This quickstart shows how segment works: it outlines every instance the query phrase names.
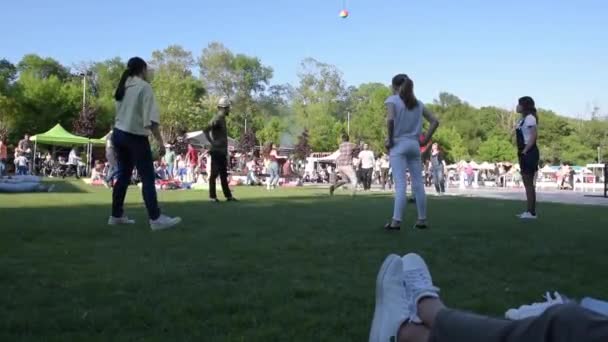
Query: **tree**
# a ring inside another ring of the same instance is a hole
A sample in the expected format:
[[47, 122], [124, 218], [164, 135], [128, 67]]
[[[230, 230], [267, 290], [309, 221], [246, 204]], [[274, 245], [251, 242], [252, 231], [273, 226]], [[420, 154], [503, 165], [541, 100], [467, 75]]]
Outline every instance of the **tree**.
[[99, 62], [94, 63], [88, 67], [92, 74], [96, 88], [94, 96], [90, 105], [96, 108], [97, 112], [96, 117], [96, 136], [104, 135], [110, 130], [113, 125], [115, 116], [115, 106], [114, 93], [121, 77], [126, 67], [125, 63], [118, 57]]
[[391, 90], [385, 85], [378, 83], [370, 83], [368, 84], [363, 84], [358, 88], [352, 89], [349, 98], [350, 105], [353, 109], [351, 115], [351, 135], [354, 139], [366, 141], [374, 150], [379, 152], [384, 150], [384, 143], [386, 136], [386, 111], [384, 103], [387, 97], [391, 95]]
[[480, 146], [477, 154], [477, 158], [482, 161], [494, 162], [515, 161], [517, 158], [515, 147], [509, 141], [497, 136], [494, 136], [483, 142]]
[[54, 59], [50, 58], [43, 58], [35, 54], [29, 54], [24, 56], [18, 64], [17, 68], [20, 73], [27, 73], [41, 79], [46, 79], [52, 76], [56, 77], [61, 81], [67, 80], [70, 76], [69, 70]]
[[337, 148], [339, 137], [345, 129], [344, 123], [347, 112], [345, 91], [341, 73], [335, 66], [320, 62], [309, 57], [302, 62], [299, 74], [300, 82], [296, 92], [293, 107], [297, 125], [308, 130], [311, 148], [317, 151], [331, 151]]
[[[202, 55], [199, 59], [199, 66], [202, 78], [206, 81], [210, 94], [217, 97], [222, 96], [229, 96], [233, 101], [232, 113], [228, 120], [229, 126], [229, 133], [236, 138], [242, 133], [245, 119], [254, 123], [262, 122], [256, 118], [261, 115], [257, 99], [264, 91], [273, 75], [273, 69], [263, 65], [259, 58], [240, 54], [235, 55], [221, 43], [213, 42], [204, 49]], [[262, 125], [255, 128], [261, 129]]]
[[178, 130], [202, 129], [211, 116], [211, 112], [204, 108], [200, 99], [205, 93], [202, 82], [193, 76], [191, 70], [194, 64], [194, 59], [191, 53], [176, 45], [172, 45], [161, 51], [154, 51], [150, 64], [154, 69], [154, 75], [152, 83], [161, 113], [161, 126], [166, 139], [170, 140], [176, 137]]
[[294, 155], [296, 159], [301, 160], [306, 160], [307, 157], [311, 154], [312, 150], [312, 149], [309, 143], [309, 135], [308, 130], [305, 129], [298, 138], [298, 141], [294, 149]]
[[248, 153], [254, 150], [255, 146], [257, 146], [256, 134], [253, 128], [248, 128], [246, 131], [241, 134], [239, 142], [239, 147], [242, 152]]
[[458, 97], [452, 94], [445, 92], [441, 92], [438, 97], [439, 98], [434, 100], [434, 104], [438, 105], [444, 108], [456, 106], [461, 105], [463, 104], [462, 100]]
[[11, 84], [16, 80], [17, 74], [17, 68], [11, 63], [5, 59], [0, 59], [0, 94], [4, 94], [8, 93], [8, 90]]
[[445, 152], [445, 159], [449, 162], [456, 162], [460, 160], [467, 159], [470, 157], [465, 146], [463, 140], [461, 136], [453, 126], [448, 128], [443, 127], [439, 128], [433, 138], [433, 141], [439, 144], [440, 148]]
[[257, 140], [261, 142], [262, 144], [271, 143], [279, 144], [281, 135], [286, 129], [286, 127], [282, 121], [278, 117], [274, 117], [265, 124], [263, 128], [256, 133]]
[[78, 117], [73, 124], [73, 128], [74, 134], [90, 138], [94, 137], [95, 132], [96, 124], [97, 109], [92, 107], [86, 106], [80, 113]]

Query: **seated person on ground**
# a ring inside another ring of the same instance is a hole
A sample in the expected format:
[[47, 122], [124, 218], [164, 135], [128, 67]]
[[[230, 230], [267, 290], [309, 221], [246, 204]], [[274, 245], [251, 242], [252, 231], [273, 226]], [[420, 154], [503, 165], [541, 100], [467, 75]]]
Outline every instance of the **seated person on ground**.
[[[515, 321], [496, 319], [447, 308], [440, 299], [438, 288], [434, 286], [428, 267], [422, 258], [415, 254], [409, 254], [402, 257], [392, 254], [385, 259], [376, 279], [376, 305], [369, 338], [370, 342], [491, 342], [603, 342], [608, 341], [608, 317], [588, 310], [576, 304], [566, 304], [550, 303], [537, 312], [538, 316]], [[525, 306], [516, 310], [527, 311], [531, 306]], [[515, 316], [513, 310], [506, 313]]]

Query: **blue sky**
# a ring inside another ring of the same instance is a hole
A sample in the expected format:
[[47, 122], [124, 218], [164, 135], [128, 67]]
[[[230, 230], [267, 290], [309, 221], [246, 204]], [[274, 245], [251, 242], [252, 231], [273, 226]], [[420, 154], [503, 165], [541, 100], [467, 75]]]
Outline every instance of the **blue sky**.
[[[499, 1], [477, 0], [314, 0], [303, 1], [283, 0], [198, 0], [148, 1], [110, 0], [87, 1], [63, 0], [3, 0], [0, 27], [0, 55], [16, 63], [24, 53], [35, 53], [56, 58], [65, 64], [104, 59], [119, 56], [126, 58], [136, 55], [149, 58], [151, 51], [178, 43], [198, 55], [210, 41], [221, 41], [233, 51], [258, 56], [275, 70], [274, 83], [297, 82], [297, 70], [301, 60], [309, 56], [336, 65], [350, 86], [366, 82], [388, 82], [395, 73], [406, 72], [415, 80], [417, 95], [424, 101], [431, 101], [441, 91], [449, 91], [475, 105], [496, 105], [510, 108], [520, 95], [532, 95], [539, 105], [572, 116], [578, 116], [597, 104], [608, 114], [608, 1], [604, 0], [519, 0]], [[352, 14], [344, 21], [337, 16], [344, 3]]]

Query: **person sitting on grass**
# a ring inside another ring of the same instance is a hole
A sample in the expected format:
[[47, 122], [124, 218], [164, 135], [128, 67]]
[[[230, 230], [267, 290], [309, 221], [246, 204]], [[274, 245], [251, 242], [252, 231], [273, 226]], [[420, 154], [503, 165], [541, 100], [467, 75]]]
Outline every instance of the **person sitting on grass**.
[[92, 184], [104, 182], [105, 177], [104, 172], [104, 165], [105, 164], [98, 160], [95, 162], [95, 166], [93, 169], [91, 173], [91, 180]]
[[381, 267], [376, 280], [376, 304], [369, 338], [370, 342], [396, 341], [401, 342], [532, 342], [608, 342], [608, 317], [590, 311], [576, 304], [565, 304], [549, 305], [537, 316], [515, 321], [496, 319], [447, 308], [440, 298], [438, 288], [434, 286], [430, 272], [424, 260], [418, 255], [412, 253], [402, 257], [392, 254], [387, 257]]

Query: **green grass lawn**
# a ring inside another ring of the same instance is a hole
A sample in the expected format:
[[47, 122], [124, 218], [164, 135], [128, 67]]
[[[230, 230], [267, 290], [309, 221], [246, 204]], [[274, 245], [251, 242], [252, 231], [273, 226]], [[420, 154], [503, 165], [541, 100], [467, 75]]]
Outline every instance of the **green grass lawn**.
[[[345, 194], [330, 198], [323, 189], [288, 189], [269, 193], [260, 188], [237, 188], [235, 194], [243, 202], [214, 204], [206, 202], [206, 192], [194, 191], [161, 192], [159, 198], [166, 213], [183, 217], [184, 221], [175, 231], [150, 232], [138, 188], [130, 189], [127, 213], [139, 221], [132, 227], [106, 227], [110, 206], [110, 190], [85, 188], [74, 183], [59, 183], [59, 193], [46, 194], [0, 195], [0, 341], [367, 341], [373, 307], [375, 275], [386, 254], [416, 251], [425, 256], [448, 305], [484, 313], [502, 315], [507, 308], [536, 300], [547, 290], [559, 290], [572, 297], [589, 295], [608, 299], [608, 213], [605, 208], [541, 204], [539, 222], [520, 222], [513, 217], [522, 207], [523, 203], [459, 198], [429, 199], [430, 231], [404, 230], [387, 234], [380, 228], [392, 212], [392, 198], [388, 195], [363, 195], [353, 199]], [[415, 207], [407, 206], [407, 227], [414, 223]]]

